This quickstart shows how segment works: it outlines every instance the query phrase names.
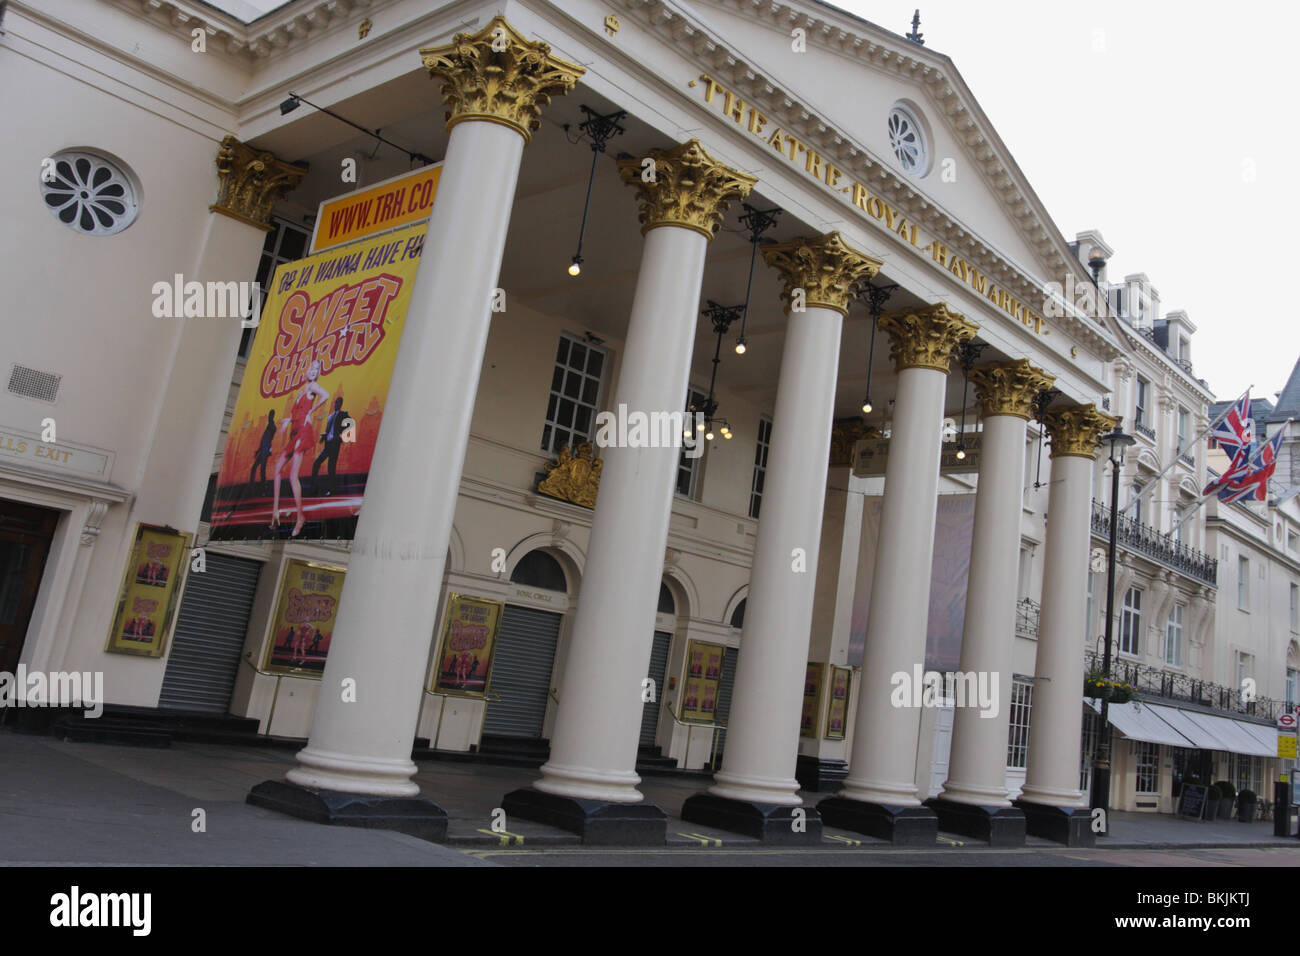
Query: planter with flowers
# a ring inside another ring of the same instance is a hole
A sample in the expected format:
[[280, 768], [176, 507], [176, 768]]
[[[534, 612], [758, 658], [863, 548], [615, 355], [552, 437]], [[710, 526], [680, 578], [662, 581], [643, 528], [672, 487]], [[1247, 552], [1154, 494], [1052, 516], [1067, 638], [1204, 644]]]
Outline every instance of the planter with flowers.
[[1090, 671], [1084, 678], [1084, 696], [1102, 700], [1108, 700], [1112, 703], [1124, 703], [1130, 701], [1136, 692], [1136, 688], [1126, 682], [1114, 679], [1100, 671]]

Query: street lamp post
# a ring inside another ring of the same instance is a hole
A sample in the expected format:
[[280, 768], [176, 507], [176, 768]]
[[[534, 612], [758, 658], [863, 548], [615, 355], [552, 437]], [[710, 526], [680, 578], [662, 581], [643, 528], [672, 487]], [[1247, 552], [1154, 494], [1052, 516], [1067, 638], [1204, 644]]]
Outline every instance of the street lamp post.
[[[1113, 637], [1115, 574], [1120, 473], [1125, 457], [1125, 449], [1137, 441], [1122, 431], [1117, 423], [1113, 431], [1101, 436], [1101, 442], [1109, 446], [1109, 460], [1112, 471], [1108, 552], [1107, 600], [1102, 672], [1104, 677], [1109, 678]], [[1102, 695], [1098, 738], [1094, 753], [1090, 807], [1103, 810], [1096, 833], [1103, 836], [1108, 835], [1108, 802], [1110, 786], [1110, 751], [1108, 735], [1109, 695]]]

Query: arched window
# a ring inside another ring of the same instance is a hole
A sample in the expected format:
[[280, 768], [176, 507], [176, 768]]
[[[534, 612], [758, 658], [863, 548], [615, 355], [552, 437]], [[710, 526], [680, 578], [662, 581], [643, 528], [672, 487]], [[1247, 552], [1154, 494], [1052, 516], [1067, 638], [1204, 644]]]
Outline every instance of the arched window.
[[675, 600], [671, 592], [665, 583], [661, 583], [658, 601], [657, 612], [663, 614], [676, 615]]
[[562, 567], [554, 557], [542, 550], [532, 550], [518, 562], [509, 579], [514, 583], [551, 591], [567, 592], [567, 580]]
[[743, 624], [747, 599], [742, 599], [733, 611], [730, 622], [731, 626], [738, 629], [742, 628]]

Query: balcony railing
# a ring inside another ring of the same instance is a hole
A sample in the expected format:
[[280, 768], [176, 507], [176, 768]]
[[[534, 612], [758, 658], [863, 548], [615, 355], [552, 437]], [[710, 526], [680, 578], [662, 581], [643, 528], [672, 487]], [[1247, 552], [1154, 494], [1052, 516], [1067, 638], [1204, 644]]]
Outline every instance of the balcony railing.
[[1135, 430], [1139, 433], [1153, 440], [1156, 438], [1156, 433], [1154, 428], [1142, 422], [1136, 422], [1134, 425]]
[[[1144, 695], [1208, 706], [1223, 711], [1263, 718], [1274, 723], [1279, 715], [1291, 709], [1284, 701], [1259, 697], [1244, 701], [1240, 689], [1197, 679], [1185, 674], [1170, 671], [1137, 662], [1117, 660], [1112, 656], [1111, 677], [1127, 682]], [[1102, 654], [1088, 650], [1085, 663], [1089, 669], [1100, 671], [1102, 663]]]
[[1195, 460], [1193, 455], [1188, 453], [1179, 453], [1179, 459], [1185, 463], [1194, 467], [1195, 465]]
[[1031, 599], [1027, 598], [1018, 602], [1016, 620], [1016, 635], [1036, 639], [1038, 634], [1040, 611], [1040, 605]]
[[[1168, 534], [1163, 533], [1126, 515], [1119, 515], [1117, 530], [1117, 542], [1120, 546], [1150, 558], [1163, 565], [1213, 587], [1217, 587], [1217, 560], [1183, 544]], [[1110, 532], [1110, 509], [1095, 498], [1092, 503], [1091, 524], [1092, 534], [1108, 540]]]

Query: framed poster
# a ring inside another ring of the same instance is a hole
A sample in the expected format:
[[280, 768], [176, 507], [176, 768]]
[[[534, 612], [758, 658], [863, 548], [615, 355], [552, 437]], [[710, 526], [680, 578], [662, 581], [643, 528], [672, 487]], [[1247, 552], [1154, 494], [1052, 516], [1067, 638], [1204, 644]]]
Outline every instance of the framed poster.
[[137, 524], [134, 544], [126, 563], [115, 617], [108, 636], [107, 652], [159, 657], [163, 655], [179, 609], [179, 599], [189, 565], [192, 537], [191, 533], [145, 524]]
[[830, 695], [827, 714], [826, 739], [843, 740], [845, 736], [852, 671], [847, 667], [831, 666]]
[[286, 560], [280, 583], [276, 608], [264, 656], [263, 671], [319, 679], [323, 672], [334, 627], [345, 574], [344, 568], [298, 559]]
[[504, 604], [458, 594], [450, 594], [431, 692], [458, 696], [485, 697], [489, 690], [494, 651]]
[[815, 738], [818, 734], [822, 695], [826, 664], [809, 662], [806, 671], [803, 705], [800, 724], [800, 736]]
[[679, 720], [711, 723], [715, 719], [721, 679], [724, 646], [692, 640], [688, 644], [684, 687], [680, 700]]

